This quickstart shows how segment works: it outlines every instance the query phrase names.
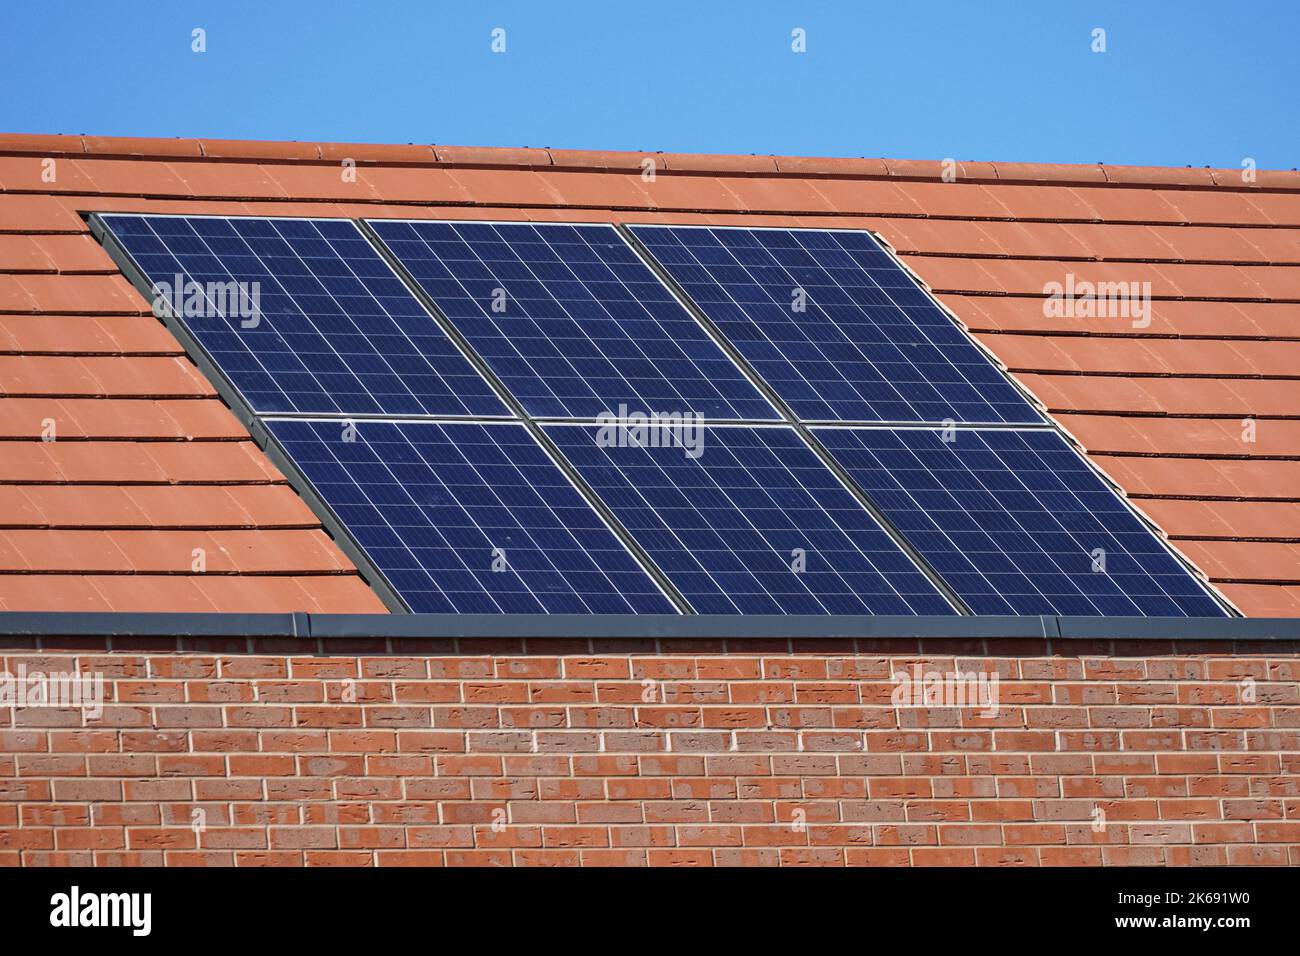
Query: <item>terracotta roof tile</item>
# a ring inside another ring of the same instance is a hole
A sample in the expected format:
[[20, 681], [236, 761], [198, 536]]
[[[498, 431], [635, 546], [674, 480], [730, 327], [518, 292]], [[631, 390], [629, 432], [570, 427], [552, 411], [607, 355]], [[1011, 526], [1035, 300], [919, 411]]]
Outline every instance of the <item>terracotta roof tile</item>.
[[[1053, 410], [1096, 461], [1249, 614], [1300, 614], [1296, 537], [1300, 476], [1296, 303], [1300, 298], [1300, 173], [1262, 170], [1248, 185], [1238, 171], [961, 162], [951, 184], [939, 162], [363, 144], [158, 140], [0, 135], [0, 392], [0, 543], [0, 608], [381, 611], [382, 606], [274, 468], [90, 236], [82, 213], [119, 210], [203, 214], [667, 222], [872, 228], [895, 247], [965, 325]], [[1152, 281], [1151, 323], [1141, 328], [1122, 318], [1073, 318], [1044, 314], [1044, 285], [1070, 274], [1095, 281]], [[209, 551], [209, 574], [192, 574], [184, 558], [197, 546]], [[355, 182], [342, 174], [345, 158], [357, 162]], [[1253, 420], [1254, 441], [1243, 441], [1243, 419]], [[654, 159], [654, 179], [641, 177], [645, 158]], [[51, 419], [59, 440], [39, 440]]]
[[[1090, 214], [1077, 217], [1102, 222], [1132, 222], [1160, 223], [1213, 222], [1219, 219], [1195, 219], [1183, 214], [1171, 201], [1172, 190], [1160, 190], [1141, 188], [1072, 187], [1069, 191]], [[1229, 214], [1225, 221], [1235, 223], [1249, 220], [1243, 214], [1235, 217]], [[1233, 209], [1240, 208], [1229, 202], [1228, 207]]]
[[1107, 181], [1113, 183], [1147, 185], [1158, 184], [1165, 185], [1214, 186], [1215, 182], [1211, 169], [1197, 168], [1118, 166], [1106, 165], [1103, 169]]
[[150, 175], [144, 178], [140, 174], [140, 163], [136, 161], [94, 158], [73, 161], [80, 176], [92, 185], [92, 192], [130, 196], [185, 195], [189, 189], [172, 166], [161, 163], [151, 164]]
[[1264, 459], [1252, 459], [1241, 461], [1205, 460], [1192, 458], [1122, 457], [1091, 455], [1098, 465], [1133, 497], [1159, 496], [1216, 499], [1269, 500], [1300, 500], [1300, 461], [1279, 461]]
[[940, 293], [939, 298], [970, 328], [983, 331], [1052, 332], [1080, 335], [1198, 336], [1273, 339], [1300, 338], [1294, 319], [1294, 305], [1277, 303], [1156, 300], [1151, 303], [1151, 323], [1144, 329], [1135, 329], [1130, 319], [1107, 317], [1050, 316], [1045, 314], [1043, 298], [968, 295]]
[[1176, 456], [1245, 458], [1286, 457], [1300, 458], [1300, 421], [1274, 420], [1158, 418], [1154, 417], [1132, 418], [1082, 414], [1060, 414], [1055, 417], [1085, 448], [1094, 453], [1125, 453]]
[[197, 158], [203, 155], [199, 141], [192, 139], [175, 138], [171, 139], [159, 139], [92, 136], [82, 136], [82, 150], [88, 154], [98, 156], [114, 156], [164, 158]]
[[8, 528], [114, 529], [137, 528], [252, 529], [261, 527], [310, 529], [319, 525], [315, 516], [296, 494], [284, 485], [221, 486], [150, 485], [146, 486], [87, 485], [0, 485], [0, 526]]
[[557, 188], [567, 204], [579, 206], [649, 207], [661, 202], [668, 202], [672, 190], [660, 189], [660, 183], [668, 181], [668, 176], [653, 182], [643, 182], [639, 176], [613, 175], [598, 177], [582, 175], [573, 175], [557, 179]]
[[1066, 183], [1106, 183], [1108, 180], [1102, 167], [1098, 165], [1060, 165], [1006, 162], [997, 162], [993, 164], [999, 179], [1011, 181]]
[[1141, 502], [1142, 509], [1173, 538], [1215, 538], [1232, 539], [1241, 538], [1286, 541], [1300, 541], [1300, 503], [1290, 502], [1230, 501], [1197, 501], [1154, 499]]
[[[472, 197], [472, 201], [506, 206], [565, 205], [563, 198], [549, 179], [535, 172], [523, 171], [512, 173], [504, 170], [454, 167], [448, 173], [448, 192], [443, 201], [454, 201], [459, 197]], [[440, 197], [427, 197], [431, 201]]]
[[199, 141], [202, 156], [213, 159], [269, 159], [278, 162], [286, 160], [317, 160], [321, 157], [319, 148], [316, 143], [204, 139]]
[[0, 609], [30, 611], [109, 611], [142, 612], [174, 611], [252, 613], [283, 613], [301, 611], [324, 613], [378, 613], [386, 610], [368, 586], [355, 576], [241, 576], [75, 575], [0, 574]]
[[656, 171], [666, 168], [662, 161], [662, 154], [589, 150], [571, 150], [559, 149], [548, 151], [551, 165], [557, 168], [606, 171], [633, 172], [640, 174], [646, 168], [646, 160], [650, 161]]
[[195, 586], [214, 607], [222, 611], [247, 612], [285, 612], [299, 610], [321, 613], [383, 613], [387, 610], [367, 584], [355, 575], [329, 575], [308, 577], [242, 576], [211, 576], [192, 579]]
[[284, 482], [283, 476], [251, 442], [63, 441], [16, 441], [5, 443], [0, 461], [0, 482], [41, 482], [117, 484], [151, 483], [160, 484], [187, 483], [219, 484]]
[[321, 160], [338, 163], [348, 159], [358, 164], [367, 163], [393, 163], [428, 164], [436, 161], [436, 155], [432, 145], [418, 144], [330, 144], [317, 144]]
[[186, 358], [166, 356], [86, 356], [0, 355], [0, 397], [44, 395], [76, 397], [143, 397], [148, 398], [215, 397], [215, 389]]
[[471, 166], [478, 165], [496, 167], [510, 167], [523, 168], [539, 166], [547, 166], [551, 164], [549, 150], [533, 148], [491, 148], [435, 145], [433, 149], [438, 163], [456, 166]]
[[0, 311], [106, 314], [144, 310], [146, 304], [121, 274], [105, 275], [34, 275], [0, 276], [5, 282], [0, 287]]
[[[80, 153], [84, 151], [83, 137], [75, 135], [49, 134], [24, 134], [0, 133], [0, 152], [24, 154], [30, 153], [48, 155], [55, 153], [72, 152]], [[149, 139], [141, 142], [156, 144], [164, 141]]]
[[[448, 202], [469, 202], [474, 198], [455, 179], [451, 170], [444, 168], [399, 168], [380, 166], [369, 166], [357, 169], [355, 184], [343, 181], [340, 167], [324, 167], [330, 178], [331, 196], [352, 201], [380, 198], [393, 202], [428, 202], [433, 200]], [[284, 180], [283, 185], [287, 189], [304, 186], [302, 182]], [[317, 194], [330, 191], [314, 187], [311, 192]]]
[[943, 293], [975, 293], [1045, 296], [1050, 285], [1064, 286], [1071, 275], [1076, 283], [1125, 283], [1125, 290], [1135, 284], [1150, 283], [1150, 295], [1155, 298], [1195, 298], [1249, 300], [1295, 300], [1300, 297], [1300, 268], [1226, 265], [1190, 265], [1181, 263], [1121, 262], [1077, 262], [1031, 259], [978, 259], [925, 256], [904, 256], [904, 260], [931, 288]]
[[937, 179], [930, 182], [900, 182], [897, 187], [926, 215], [932, 217], [1015, 218], [1013, 210], [1018, 191], [1026, 187], [1002, 186], [988, 186], [975, 184], [947, 183]]
[[183, 353], [180, 345], [159, 321], [151, 315], [86, 316], [50, 314], [0, 314], [0, 352], [36, 354], [146, 354], [175, 355]]
[[85, 173], [75, 159], [33, 155], [29, 156], [0, 156], [0, 190], [12, 193], [64, 193], [68, 192], [85, 193], [98, 191], [94, 183]]
[[674, 171], [681, 169], [694, 172], [745, 173], [776, 173], [778, 169], [775, 157], [769, 156], [760, 156], [662, 153], [657, 155], [667, 169]]
[[889, 168], [883, 159], [857, 158], [793, 157], [779, 156], [775, 158], [776, 168], [782, 173], [801, 176], [825, 176], [830, 175], [864, 177], [883, 177], [889, 175]]
[[1076, 371], [1102, 374], [1131, 373], [1155, 375], [1218, 376], [1227, 377], [1300, 376], [1300, 341], [1240, 341], [1205, 339], [1173, 339], [1129, 337], [1111, 338], [1063, 336], [976, 334], [977, 338], [993, 351], [1012, 369], [1018, 371]]
[[58, 441], [94, 439], [133, 439], [159, 441], [200, 439], [205, 440], [238, 439], [247, 437], [247, 433], [221, 401], [116, 399], [31, 398], [27, 399], [0, 399], [0, 439], [38, 440], [49, 422]]
[[[925, 216], [925, 211], [903, 188], [903, 184], [867, 180], [819, 179], [808, 181], [820, 198], [832, 208], [851, 214], [864, 215], [890, 215]], [[787, 212], [797, 212], [801, 210], [783, 210]]]
[[1142, 414], [1227, 417], [1266, 416], [1295, 416], [1297, 383], [1292, 381], [1180, 378], [1127, 378], [1111, 376], [1018, 374], [1015, 376], [1052, 411], [1087, 411]]
[[1232, 541], [1181, 541], [1178, 547], [1214, 580], [1249, 582], [1267, 582], [1274, 581], [1290, 584], [1300, 584], [1300, 545], [1278, 542]]
[[87, 229], [83, 220], [58, 197], [51, 195], [35, 195], [6, 193], [0, 192], [0, 231], [8, 233], [38, 233], [83, 232]]
[[1218, 589], [1247, 616], [1258, 617], [1300, 617], [1300, 587], [1292, 587], [1268, 585], [1220, 584]]
[[[0, 529], [0, 573], [26, 570], [43, 573], [111, 573], [196, 574], [261, 573], [290, 574], [346, 572], [351, 567], [328, 537], [318, 530], [287, 530], [268, 528], [253, 530], [162, 530], [155, 528], [105, 531], [52, 528]], [[202, 562], [201, 569], [196, 571], [196, 561]]]
[[34, 272], [52, 272], [57, 271], [47, 255], [37, 242], [36, 237], [21, 235], [0, 235], [0, 270], [9, 273]]
[[117, 273], [117, 267], [99, 243], [89, 234], [76, 235], [26, 236], [47, 260], [51, 271], [65, 274], [76, 273]]
[[[282, 188], [262, 165], [242, 162], [205, 162], [173, 163], [168, 168], [169, 175], [166, 181], [160, 181], [156, 190], [150, 185], [150, 194], [163, 195], [195, 196], [210, 198], [260, 198], [277, 199], [290, 198], [296, 195]], [[327, 175], [332, 172], [337, 178], [337, 170], [325, 170], [319, 167], [277, 166], [271, 168], [287, 170], [313, 170]]]

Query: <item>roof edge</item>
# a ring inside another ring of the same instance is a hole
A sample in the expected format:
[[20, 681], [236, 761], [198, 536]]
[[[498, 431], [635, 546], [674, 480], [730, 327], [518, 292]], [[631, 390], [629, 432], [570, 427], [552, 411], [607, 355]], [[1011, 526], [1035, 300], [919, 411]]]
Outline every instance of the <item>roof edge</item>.
[[1009, 616], [688, 615], [405, 614], [271, 613], [43, 612], [0, 611], [0, 636], [27, 638], [120, 637], [370, 639], [646, 639], [650, 640], [703, 639], [1011, 639], [1283, 641], [1300, 640], [1300, 618], [1173, 618]]
[[1262, 191], [1300, 191], [1300, 171], [1252, 169], [1253, 180], [1246, 182], [1244, 169], [984, 162], [744, 155], [494, 147], [469, 147], [428, 144], [362, 144], [168, 138], [143, 138], [79, 135], [0, 133], [0, 155], [16, 155], [180, 161], [216, 160], [241, 162], [334, 163], [349, 159], [357, 163], [381, 165], [414, 165], [640, 173], [649, 158], [657, 171], [678, 174], [875, 179], [989, 182], [1047, 185], [1073, 185]]

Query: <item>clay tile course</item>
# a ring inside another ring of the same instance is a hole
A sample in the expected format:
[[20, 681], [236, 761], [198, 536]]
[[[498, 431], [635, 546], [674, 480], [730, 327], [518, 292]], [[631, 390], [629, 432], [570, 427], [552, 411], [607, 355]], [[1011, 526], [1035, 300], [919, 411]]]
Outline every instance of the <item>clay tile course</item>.
[[[100, 211], [249, 215], [665, 222], [868, 228], [880, 233], [942, 301], [1057, 419], [1094, 461], [1245, 614], [1300, 614], [1300, 330], [1300, 172], [1118, 166], [771, 156], [395, 144], [301, 143], [0, 134], [0, 609], [382, 612], [383, 604], [90, 234], [84, 215]], [[1068, 273], [1089, 281], [1151, 281], [1150, 321], [1051, 315], [1044, 310], [1044, 284]], [[205, 574], [190, 567], [195, 547], [208, 556]], [[339, 175], [348, 159], [359, 166], [356, 178]], [[51, 421], [60, 440], [41, 440]]]

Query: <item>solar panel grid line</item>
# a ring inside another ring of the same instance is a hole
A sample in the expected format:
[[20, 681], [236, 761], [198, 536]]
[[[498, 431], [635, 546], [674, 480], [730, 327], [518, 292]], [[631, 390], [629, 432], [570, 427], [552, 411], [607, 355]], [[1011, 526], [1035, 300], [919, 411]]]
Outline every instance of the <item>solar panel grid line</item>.
[[[700, 613], [960, 613], [791, 426], [782, 424], [709, 426], [710, 443], [698, 460], [682, 454], [682, 449], [601, 445], [589, 425], [569, 422], [544, 427], [560, 449]], [[805, 567], [796, 569], [794, 549], [801, 549]]]
[[[166, 309], [253, 412], [335, 414], [372, 410], [381, 413], [426, 413], [465, 418], [505, 417], [503, 399], [482, 379], [354, 223], [348, 219], [203, 216], [112, 213], [95, 216], [130, 263], [134, 283], [148, 299], [154, 299], [155, 281], [170, 285], [177, 276], [199, 293], [206, 306], [197, 317]], [[246, 325], [209, 295], [210, 283], [235, 283], [258, 290], [260, 301], [272, 304]], [[230, 235], [217, 235], [221, 224], [229, 227]], [[349, 351], [335, 343], [345, 338]], [[306, 224], [316, 235], [303, 234]], [[253, 234], [264, 228], [272, 234]]]
[[[722, 421], [772, 421], [781, 418], [760, 390], [612, 224], [405, 220], [366, 220], [365, 227], [397, 263], [499, 378], [533, 419], [592, 419], [623, 406], [650, 411], [683, 411]], [[510, 312], [521, 299], [510, 294], [511, 285], [529, 292], [520, 314]], [[485, 304], [485, 291], [500, 296], [501, 312]]]
[[[867, 230], [629, 224], [627, 229], [642, 240], [643, 247], [719, 327], [804, 420], [940, 422], [947, 419], [970, 423], [1013, 421], [1040, 425], [1045, 420], [1032, 401], [950, 316], [896, 256], [891, 255]], [[833, 246], [817, 247], [815, 237], [824, 237]], [[802, 313], [791, 300], [801, 293]]]
[[[268, 417], [267, 429], [279, 440], [317, 494], [337, 511], [410, 610], [437, 613], [676, 613], [681, 611], [576, 487], [521, 422], [404, 420], [371, 421], [360, 427], [352, 441], [330, 437], [319, 426], [339, 427], [338, 418], [292, 419]], [[479, 562], [470, 559], [469, 551], [479, 552]]]
[[1054, 613], [1113, 616], [1224, 616], [1230, 612], [1224, 602], [1060, 433], [1046, 430], [958, 429], [948, 442], [939, 430], [913, 426], [907, 429], [820, 427], [816, 429], [830, 450], [867, 489], [896, 524], [929, 557], [978, 614]]

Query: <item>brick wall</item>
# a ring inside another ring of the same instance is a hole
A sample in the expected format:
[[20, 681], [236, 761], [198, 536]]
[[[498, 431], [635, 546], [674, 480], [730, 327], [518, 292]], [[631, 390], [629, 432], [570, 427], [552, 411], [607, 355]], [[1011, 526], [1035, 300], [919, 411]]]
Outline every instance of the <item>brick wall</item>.
[[[98, 720], [71, 709], [0, 707], [0, 864], [431, 865], [727, 865], [1300, 864], [1300, 647], [1293, 643], [841, 641], [807, 642], [349, 642], [8, 639], [0, 655], [7, 674], [79, 671], [104, 674], [107, 701]], [[891, 673], [997, 672], [998, 707], [897, 707]]]

